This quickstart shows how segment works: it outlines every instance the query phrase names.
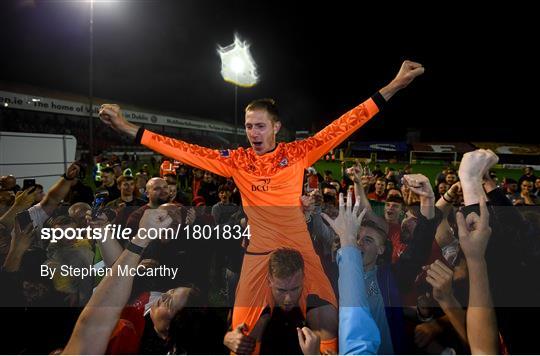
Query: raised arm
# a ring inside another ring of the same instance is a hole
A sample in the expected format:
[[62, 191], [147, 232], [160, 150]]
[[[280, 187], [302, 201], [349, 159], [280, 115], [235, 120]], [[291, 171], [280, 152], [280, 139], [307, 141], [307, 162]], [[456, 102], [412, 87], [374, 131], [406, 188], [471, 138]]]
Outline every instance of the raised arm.
[[443, 217], [446, 219], [452, 210], [454, 204], [459, 198], [462, 193], [461, 188], [461, 182], [457, 182], [452, 185], [448, 191], [443, 194], [436, 203], [436, 207], [440, 209], [443, 213]]
[[106, 214], [101, 214], [94, 219], [92, 219], [90, 210], [86, 214], [86, 220], [88, 224], [94, 232], [94, 229], [102, 229], [102, 234], [103, 238], [101, 239], [97, 239], [97, 244], [100, 250], [103, 261], [107, 267], [112, 267], [124, 250], [120, 244], [118, 240], [110, 236], [103, 236], [106, 235], [104, 228], [110, 223]]
[[368, 212], [372, 212], [372, 208], [367, 197], [364, 189], [362, 185], [362, 178], [364, 175], [364, 169], [361, 164], [357, 161], [354, 166], [347, 169], [347, 173], [349, 177], [354, 183], [354, 188], [356, 200], [359, 201], [360, 209], [367, 209]]
[[[39, 204], [31, 208], [35, 195], [35, 190], [31, 188], [17, 194], [14, 203], [4, 215], [0, 217], [0, 223], [10, 229], [12, 228], [15, 221], [15, 217], [18, 213], [28, 209], [34, 211], [34, 213], [30, 215], [39, 216], [39, 219], [32, 218], [35, 227], [36, 226], [41, 225], [54, 211], [63, 199], [65, 198], [76, 181], [75, 180], [78, 175], [80, 168], [77, 163], [72, 163], [68, 168], [66, 172], [49, 190], [43, 199], [39, 203]], [[38, 209], [43, 213], [39, 214], [35, 213]]]
[[469, 274], [469, 305], [467, 311], [467, 334], [472, 354], [494, 354], [498, 352], [498, 331], [496, 317], [492, 302], [485, 253], [491, 233], [491, 228], [489, 224], [489, 215], [486, 204], [486, 197], [482, 184], [483, 179], [494, 164], [498, 161], [498, 157], [490, 150], [479, 149], [464, 155], [459, 168], [459, 174], [463, 192], [463, 196], [466, 208], [473, 207], [479, 204], [480, 214], [472, 212], [465, 217], [461, 211], [456, 214], [460, 246], [466, 257]]
[[437, 228], [440, 223], [442, 218], [442, 214], [434, 205], [434, 194], [429, 181], [425, 176], [418, 174], [404, 175], [404, 180], [407, 187], [420, 198], [420, 213], [416, 228], [414, 229], [413, 236], [404, 252], [403, 252], [395, 266], [395, 270], [399, 287], [402, 293], [407, 293], [414, 284], [414, 280], [429, 257], [431, 251]]
[[424, 73], [424, 68], [421, 64], [410, 61], [404, 61], [398, 73], [394, 79], [369, 99], [343, 115], [312, 137], [297, 143], [303, 145], [306, 150], [306, 158], [305, 167], [310, 166], [326, 153], [336, 147], [367, 122], [376, 115], [385, 103], [400, 90], [406, 87], [418, 76]]
[[25, 190], [17, 193], [13, 204], [0, 218], [0, 224], [4, 225], [10, 231], [14, 226], [15, 218], [18, 213], [28, 209], [32, 204], [35, 198], [35, 191], [32, 187]]
[[14, 231], [12, 236], [8, 254], [7, 255], [3, 265], [3, 270], [7, 272], [15, 272], [19, 270], [22, 260], [23, 256], [30, 246], [33, 240], [35, 229], [30, 223], [25, 230], [22, 230], [17, 222], [15, 222]]
[[425, 69], [420, 63], [413, 62], [408, 60], [405, 60], [395, 78], [386, 86], [382, 88], [379, 92], [384, 98], [387, 101], [399, 91], [405, 88], [417, 77], [423, 74]]
[[459, 176], [461, 180], [461, 185], [465, 206], [468, 206], [478, 204], [481, 199], [487, 200], [482, 184], [483, 177], [488, 173], [490, 168], [498, 162], [498, 157], [490, 150], [479, 149], [475, 151], [466, 153], [463, 157], [459, 169]]
[[192, 144], [176, 139], [154, 133], [143, 128], [128, 122], [123, 115], [119, 106], [114, 104], [104, 104], [101, 108], [99, 114], [101, 121], [113, 129], [134, 139], [136, 143], [139, 143], [151, 149], [164, 155], [181, 161], [186, 164], [209, 171], [222, 176], [228, 177], [232, 176], [232, 167], [233, 163], [231, 157], [235, 152], [226, 150], [222, 151], [212, 149]]
[[323, 200], [318, 189], [317, 189], [301, 197], [302, 203], [304, 207], [304, 212], [309, 232], [314, 242], [321, 241], [324, 250], [323, 254], [330, 254], [332, 249], [332, 245], [335, 237], [335, 233], [324, 221], [321, 215], [321, 209], [320, 202]]
[[421, 174], [411, 174], [403, 176], [405, 183], [411, 191], [419, 196], [420, 200], [420, 213], [428, 220], [432, 219], [435, 215], [435, 208], [434, 193], [429, 181], [427, 177]]
[[[65, 354], [103, 354], [106, 350], [110, 336], [119, 319], [121, 313], [130, 296], [134, 277], [132, 275], [124, 276], [119, 276], [119, 268], [126, 269], [136, 268], [140, 261], [142, 252], [151, 240], [142, 238], [137, 235], [130, 243], [130, 247], [124, 250], [112, 268], [112, 274], [105, 277], [99, 285], [79, 317], [69, 341], [63, 352]], [[168, 227], [172, 220], [164, 209], [146, 209], [140, 223], [140, 228], [153, 228]]]
[[340, 238], [341, 247], [338, 252], [337, 259], [339, 270], [339, 348], [340, 354], [376, 354], [381, 342], [380, 332], [371, 314], [367, 294], [367, 290], [364, 280], [364, 272], [362, 256], [356, 241], [359, 229], [366, 210], [358, 215], [359, 203], [357, 202], [352, 210], [352, 195], [349, 191], [347, 199], [347, 205], [345, 205], [342, 192], [339, 198], [340, 213], [334, 221], [326, 215], [322, 215]]
[[45, 196], [40, 203], [41, 207], [45, 212], [49, 217], [67, 195], [72, 187], [75, 183], [80, 170], [80, 166], [76, 163], [72, 163], [68, 168], [66, 172], [49, 190]]
[[465, 255], [469, 272], [469, 306], [467, 310], [467, 334], [472, 354], [498, 354], [498, 332], [496, 316], [492, 303], [485, 257], [485, 252], [491, 232], [489, 224], [489, 215], [485, 200], [480, 198], [480, 217], [475, 213], [469, 214], [466, 219], [460, 211], [456, 216], [459, 233], [460, 245]]

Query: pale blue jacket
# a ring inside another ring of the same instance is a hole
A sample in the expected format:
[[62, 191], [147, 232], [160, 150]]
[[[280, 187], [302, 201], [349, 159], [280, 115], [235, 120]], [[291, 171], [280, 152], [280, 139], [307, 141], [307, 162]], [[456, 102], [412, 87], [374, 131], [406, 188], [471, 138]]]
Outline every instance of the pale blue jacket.
[[364, 280], [363, 260], [360, 250], [354, 246], [346, 246], [337, 251], [337, 261], [339, 269], [339, 354], [376, 354], [378, 350], [381, 340], [380, 333], [370, 311]]

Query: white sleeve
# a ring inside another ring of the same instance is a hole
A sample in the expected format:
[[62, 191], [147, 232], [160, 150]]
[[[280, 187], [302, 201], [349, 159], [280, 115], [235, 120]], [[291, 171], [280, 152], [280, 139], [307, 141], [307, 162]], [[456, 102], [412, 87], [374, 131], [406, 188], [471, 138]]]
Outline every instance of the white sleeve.
[[29, 208], [28, 211], [32, 221], [34, 227], [38, 227], [41, 228], [42, 226], [49, 217], [49, 215], [45, 212], [40, 203], [37, 204]]

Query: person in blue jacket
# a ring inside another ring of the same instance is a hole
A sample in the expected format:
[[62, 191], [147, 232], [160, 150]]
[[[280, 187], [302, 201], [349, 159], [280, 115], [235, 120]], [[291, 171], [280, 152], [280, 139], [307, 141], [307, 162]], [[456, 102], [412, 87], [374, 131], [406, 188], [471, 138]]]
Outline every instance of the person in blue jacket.
[[[421, 267], [429, 256], [436, 228], [440, 222], [442, 214], [433, 204], [433, 192], [427, 178], [421, 175], [408, 175], [405, 179], [420, 196], [421, 201], [416, 228], [409, 244], [397, 263], [391, 264], [380, 257], [387, 255], [391, 247], [386, 241], [387, 228], [385, 221], [369, 213], [369, 208], [365, 209], [369, 217], [357, 222], [355, 239], [354, 243], [360, 248], [363, 277], [363, 287], [371, 314], [379, 330], [380, 338], [380, 345], [376, 353], [383, 354], [407, 353], [407, 345], [404, 336], [405, 332], [401, 296], [410, 292], [414, 285], [415, 278], [421, 271]], [[346, 213], [345, 206], [340, 207], [340, 216], [334, 221], [323, 215], [342, 240], [344, 219], [341, 215]], [[347, 293], [353, 292], [341, 287], [341, 279], [351, 277], [342, 273], [350, 274], [350, 268], [342, 272], [342, 266], [339, 266], [339, 293], [343, 290]], [[357, 213], [362, 205], [362, 199], [357, 196], [355, 207]], [[350, 196], [347, 201], [351, 201]]]
[[325, 215], [325, 218], [340, 238], [341, 247], [337, 253], [337, 260], [339, 271], [339, 279], [338, 283], [339, 293], [339, 354], [374, 354], [378, 352], [381, 341], [380, 332], [370, 310], [364, 275], [362, 255], [357, 243], [357, 237], [366, 209], [358, 216], [359, 204], [352, 208], [352, 195], [349, 191], [346, 205], [341, 192], [339, 199], [339, 215], [334, 221]]

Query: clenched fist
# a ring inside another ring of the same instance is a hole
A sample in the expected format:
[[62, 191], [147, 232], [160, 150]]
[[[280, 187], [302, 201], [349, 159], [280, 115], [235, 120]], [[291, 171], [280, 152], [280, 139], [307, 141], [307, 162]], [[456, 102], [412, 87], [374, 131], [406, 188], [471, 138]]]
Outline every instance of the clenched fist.
[[125, 119], [119, 106], [115, 104], [103, 104], [99, 111], [99, 116], [102, 122], [111, 127], [115, 130], [121, 133], [127, 134], [135, 138], [138, 130], [138, 126], [130, 123]]
[[401, 67], [395, 78], [386, 86], [379, 91], [383, 98], [387, 101], [400, 90], [405, 88], [417, 77], [423, 74], [425, 70], [423, 66], [419, 63], [407, 60], [403, 62]]
[[476, 183], [481, 183], [482, 179], [489, 173], [489, 169], [495, 165], [498, 161], [498, 156], [491, 150], [480, 149], [466, 153], [463, 157], [459, 167], [459, 176], [461, 180], [472, 181]]
[[417, 77], [423, 74], [425, 70], [421, 63], [413, 62], [414, 61], [405, 60], [402, 65], [398, 73], [392, 82], [398, 89], [402, 89], [406, 87]]

